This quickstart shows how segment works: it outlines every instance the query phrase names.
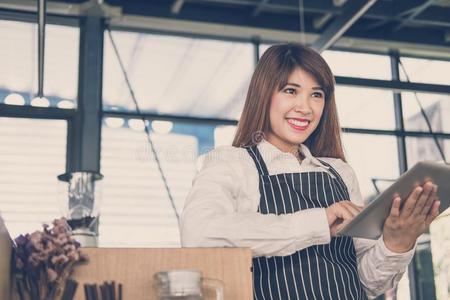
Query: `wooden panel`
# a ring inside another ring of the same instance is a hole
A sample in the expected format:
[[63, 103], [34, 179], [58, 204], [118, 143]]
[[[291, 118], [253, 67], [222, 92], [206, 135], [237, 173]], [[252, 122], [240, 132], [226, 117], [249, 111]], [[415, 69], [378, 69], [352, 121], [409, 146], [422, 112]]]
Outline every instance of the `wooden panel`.
[[11, 256], [12, 246], [11, 239], [8, 232], [3, 220], [0, 215], [0, 299], [9, 299], [10, 295], [11, 263]]
[[[87, 283], [100, 285], [105, 281], [114, 281], [122, 283], [124, 288], [124, 300], [151, 300], [156, 299], [153, 293], [153, 274], [159, 271], [178, 268], [195, 269], [202, 271], [204, 277], [219, 279], [224, 282], [224, 300], [253, 300], [251, 265], [251, 250], [242, 248], [181, 248], [159, 249], [127, 248], [83, 248], [84, 252], [89, 255], [90, 263], [79, 266], [74, 271], [73, 278], [80, 283], [74, 300], [85, 300], [83, 284]], [[211, 294], [206, 294], [205, 300], [215, 299]], [[14, 300], [18, 299], [17, 293], [14, 293]], [[5, 297], [0, 299], [9, 299]]]
[[[204, 277], [220, 279], [225, 283], [224, 300], [252, 300], [251, 250], [247, 249], [233, 248], [181, 248], [159, 249], [145, 249], [133, 248], [129, 249], [85, 248], [84, 251], [90, 256], [90, 263], [85, 266], [78, 266], [73, 277], [81, 284], [86, 282], [100, 284], [104, 281], [114, 280], [123, 284], [124, 288], [124, 300], [151, 300], [155, 298], [152, 292], [153, 274], [158, 271], [177, 268], [194, 268], [202, 271]], [[84, 300], [83, 289], [79, 287], [75, 299]], [[212, 299], [208, 295], [207, 299]]]

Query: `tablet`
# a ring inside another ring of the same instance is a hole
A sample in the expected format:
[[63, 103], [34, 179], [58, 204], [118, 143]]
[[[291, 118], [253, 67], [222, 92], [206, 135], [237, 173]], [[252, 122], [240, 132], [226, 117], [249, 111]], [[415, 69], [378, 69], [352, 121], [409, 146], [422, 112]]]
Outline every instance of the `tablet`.
[[398, 194], [401, 198], [403, 203], [414, 187], [422, 184], [429, 180], [438, 185], [438, 190], [437, 195], [441, 203], [439, 210], [442, 214], [450, 205], [450, 165], [437, 162], [419, 162], [412, 168], [405, 173], [395, 182], [383, 192], [366, 207], [351, 221], [342, 229], [339, 231], [338, 235], [370, 239], [378, 239], [382, 234], [384, 222], [389, 215], [394, 196]]

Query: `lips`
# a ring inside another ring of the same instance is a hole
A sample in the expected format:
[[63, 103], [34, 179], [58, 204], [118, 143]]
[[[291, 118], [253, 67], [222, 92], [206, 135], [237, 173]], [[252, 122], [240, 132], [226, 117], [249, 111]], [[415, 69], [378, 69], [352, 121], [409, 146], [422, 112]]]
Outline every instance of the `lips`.
[[294, 129], [297, 130], [302, 131], [306, 130], [310, 123], [310, 120], [299, 118], [288, 118], [287, 121], [290, 126]]

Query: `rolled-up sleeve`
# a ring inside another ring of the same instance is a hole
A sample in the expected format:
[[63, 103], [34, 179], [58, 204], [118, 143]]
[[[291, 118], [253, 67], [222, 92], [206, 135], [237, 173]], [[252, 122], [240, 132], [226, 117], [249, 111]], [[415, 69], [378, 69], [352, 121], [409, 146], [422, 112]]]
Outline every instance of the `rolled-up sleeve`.
[[354, 239], [357, 257], [360, 279], [366, 291], [367, 296], [371, 299], [379, 295], [396, 286], [405, 272], [414, 254], [415, 248], [405, 253], [396, 253], [391, 251], [386, 247], [382, 236], [378, 240]]
[[321, 208], [316, 208], [305, 210], [290, 214], [277, 215], [273, 214], [261, 214], [255, 211], [238, 211], [238, 202], [244, 174], [240, 174], [223, 155], [216, 155], [213, 149], [205, 158], [201, 169], [194, 178], [192, 187], [187, 197], [180, 224], [182, 247], [250, 247], [254, 256], [285, 256], [310, 246], [330, 243], [330, 234], [325, 209]]

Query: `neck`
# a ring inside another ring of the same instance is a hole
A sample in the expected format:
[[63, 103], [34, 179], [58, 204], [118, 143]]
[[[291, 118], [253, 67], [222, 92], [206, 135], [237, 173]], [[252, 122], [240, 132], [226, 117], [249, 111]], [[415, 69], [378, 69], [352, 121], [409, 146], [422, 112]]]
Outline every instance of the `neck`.
[[296, 145], [294, 144], [276, 143], [278, 142], [275, 140], [267, 139], [266, 141], [270, 143], [281, 151], [286, 153], [290, 153], [296, 157], [299, 161], [302, 161], [304, 159], [304, 155], [301, 152], [301, 145], [299, 144]]

